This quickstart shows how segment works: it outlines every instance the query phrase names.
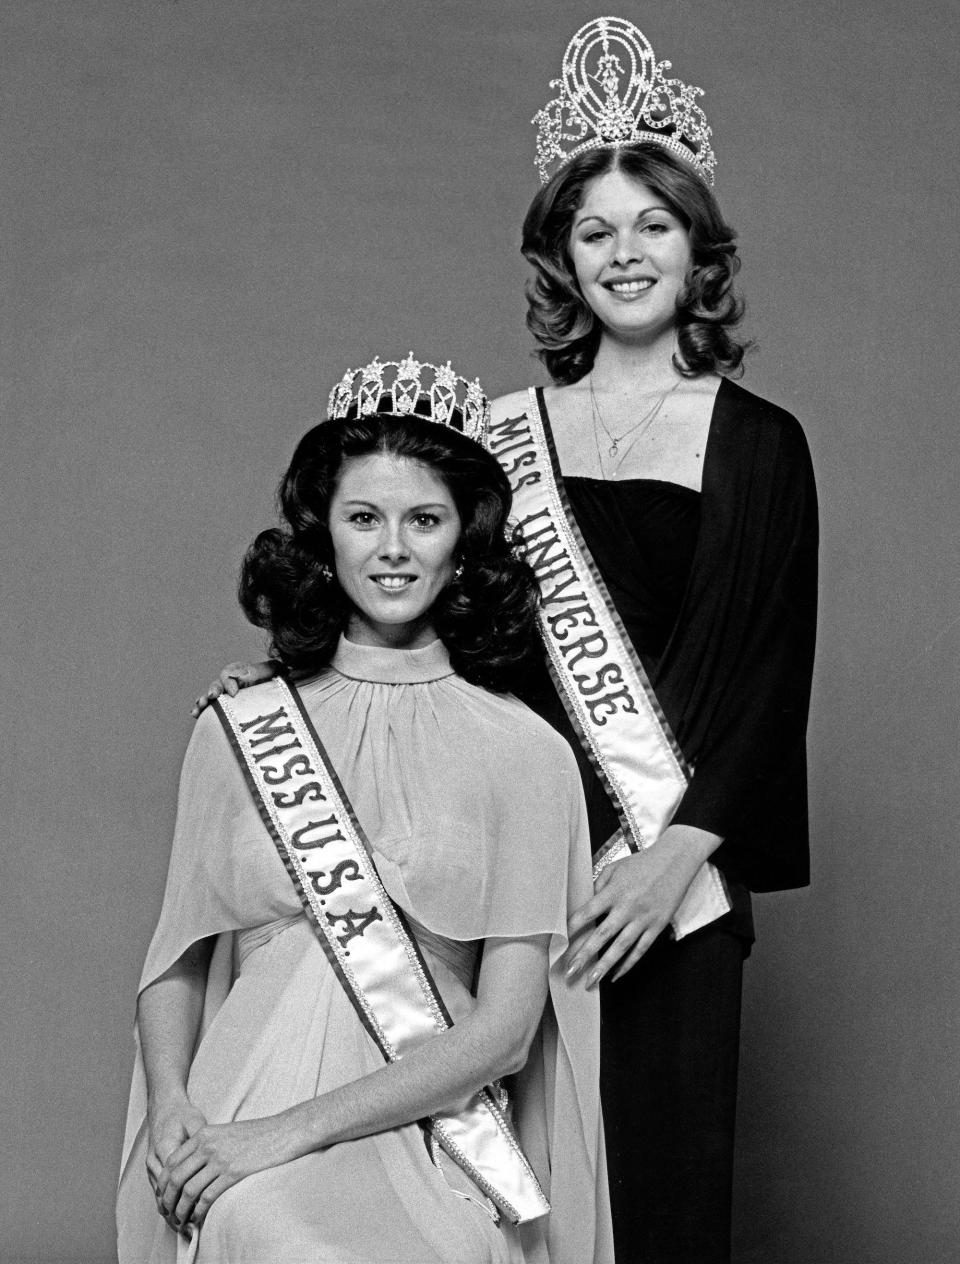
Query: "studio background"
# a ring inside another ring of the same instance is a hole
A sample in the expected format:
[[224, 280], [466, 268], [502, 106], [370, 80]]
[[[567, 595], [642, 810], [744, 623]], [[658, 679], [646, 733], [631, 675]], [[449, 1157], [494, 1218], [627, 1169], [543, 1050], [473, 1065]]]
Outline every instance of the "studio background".
[[[234, 603], [235, 570], [247, 541], [272, 519], [273, 489], [295, 443], [345, 366], [410, 349], [478, 374], [491, 395], [541, 379], [524, 329], [519, 224], [536, 187], [532, 115], [546, 100], [569, 35], [598, 10], [578, 0], [389, 3], [385, 0], [6, 0], [2, 3], [3, 321], [3, 765], [0, 1260], [100, 1264], [113, 1258], [112, 1206], [129, 1075], [135, 983], [159, 905], [191, 700], [224, 661], [261, 654]], [[924, 4], [674, 0], [669, 6], [622, 6], [684, 81], [702, 85], [719, 161], [717, 195], [741, 237], [749, 331], [760, 341], [743, 383], [799, 415], [811, 441], [822, 500], [822, 616], [810, 743], [814, 874], [811, 891], [757, 899], [758, 943], [746, 972], [735, 1218], [735, 1264], [953, 1264], [959, 1245], [960, 1129], [957, 919], [960, 716], [956, 308], [957, 16], [948, 0]]]

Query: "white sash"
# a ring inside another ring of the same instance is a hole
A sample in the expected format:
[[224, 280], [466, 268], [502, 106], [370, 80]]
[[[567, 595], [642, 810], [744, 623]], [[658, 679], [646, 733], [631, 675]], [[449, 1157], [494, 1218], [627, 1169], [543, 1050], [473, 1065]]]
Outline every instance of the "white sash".
[[[553, 447], [535, 389], [530, 388], [527, 412], [491, 427], [489, 446], [511, 480], [514, 516], [523, 534], [526, 558], [536, 574], [542, 593], [540, 623], [552, 677], [574, 728], [616, 808], [622, 827], [596, 854], [594, 880], [608, 864], [655, 843], [669, 823], [692, 774], [683, 757], [567, 503]], [[731, 909], [722, 878], [713, 864], [706, 863], [697, 872], [673, 919], [672, 928], [677, 939], [713, 921]]]
[[[391, 901], [379, 879], [368, 842], [296, 691], [279, 678], [230, 696], [222, 696], [215, 705], [268, 830], [293, 881], [329, 961], [363, 1023], [387, 1059], [393, 1061], [453, 1024], [401, 911]], [[513, 1224], [544, 1216], [550, 1207], [491, 1089], [480, 1090], [461, 1112], [436, 1114], [421, 1124]]]

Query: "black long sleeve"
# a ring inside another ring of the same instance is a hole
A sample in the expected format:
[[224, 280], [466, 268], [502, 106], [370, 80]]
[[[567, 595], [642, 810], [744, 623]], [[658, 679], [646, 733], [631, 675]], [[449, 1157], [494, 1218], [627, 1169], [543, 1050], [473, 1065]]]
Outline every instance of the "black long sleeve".
[[[721, 835], [725, 842], [712, 858], [730, 879], [758, 891], [803, 885], [808, 879], [805, 735], [815, 637], [817, 526], [816, 498], [808, 447], [798, 422], [786, 412], [725, 380], [717, 396], [705, 458], [702, 493], [643, 479], [617, 484], [585, 479], [566, 479], [567, 495], [581, 531], [681, 747], [696, 771], [673, 819]], [[587, 760], [545, 671], [531, 679], [524, 698], [568, 737], [579, 754], [595, 847], [601, 845], [617, 826], [616, 812]]]
[[696, 772], [673, 820], [719, 833], [726, 840], [713, 858], [719, 867], [757, 890], [802, 885], [808, 880], [805, 738], [815, 642], [818, 525], [815, 487], [807, 444], [799, 424], [788, 413], [726, 382], [713, 423], [704, 471], [700, 535], [687, 593], [673, 634], [653, 677], [654, 687], [680, 743]]

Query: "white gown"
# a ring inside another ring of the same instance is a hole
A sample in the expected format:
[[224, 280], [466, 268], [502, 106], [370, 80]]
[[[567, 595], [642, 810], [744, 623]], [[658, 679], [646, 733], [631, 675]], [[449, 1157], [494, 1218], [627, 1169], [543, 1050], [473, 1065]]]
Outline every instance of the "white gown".
[[[484, 1196], [452, 1162], [435, 1167], [416, 1123], [334, 1146], [241, 1180], [214, 1203], [201, 1230], [187, 1242], [160, 1220], [146, 1176], [145, 1079], [138, 1047], [118, 1197], [119, 1264], [548, 1264], [610, 1264], [612, 1256], [599, 1104], [599, 1013], [596, 993], [565, 984], [557, 963], [566, 946], [566, 918], [591, 892], [589, 847], [578, 770], [565, 741], [517, 700], [482, 691], [454, 675], [440, 641], [418, 651], [382, 651], [342, 641], [331, 666], [299, 691], [371, 844], [382, 881], [391, 897], [424, 932], [420, 942], [441, 993], [468, 977], [481, 941], [494, 936], [550, 936], [550, 999], [528, 1065], [512, 1084], [514, 1120], [522, 1145], [553, 1207], [549, 1216], [519, 1228], [493, 1222]], [[202, 1034], [190, 1071], [187, 1091], [210, 1123], [266, 1116], [382, 1068], [383, 1059], [332, 971], [258, 812], [217, 716], [210, 710], [198, 722], [184, 762], [177, 825], [163, 907], [141, 979], [141, 989], [164, 973], [193, 942], [218, 935], [208, 979]]]

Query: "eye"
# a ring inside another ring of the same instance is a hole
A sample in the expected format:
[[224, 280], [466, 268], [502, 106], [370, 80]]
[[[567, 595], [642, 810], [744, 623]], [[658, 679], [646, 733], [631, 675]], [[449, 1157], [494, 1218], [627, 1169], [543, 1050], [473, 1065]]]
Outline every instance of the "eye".
[[413, 521], [414, 525], [421, 529], [428, 530], [438, 525], [440, 521], [438, 516], [428, 512], [424, 512], [414, 516]]
[[671, 226], [664, 222], [653, 221], [644, 225], [644, 231], [650, 234], [657, 236], [663, 235], [669, 231]]
[[584, 236], [582, 240], [588, 243], [593, 243], [604, 239], [609, 236], [608, 230], [596, 229]]
[[374, 515], [369, 511], [356, 511], [349, 515], [348, 521], [353, 524], [359, 527], [366, 527], [374, 525]]

